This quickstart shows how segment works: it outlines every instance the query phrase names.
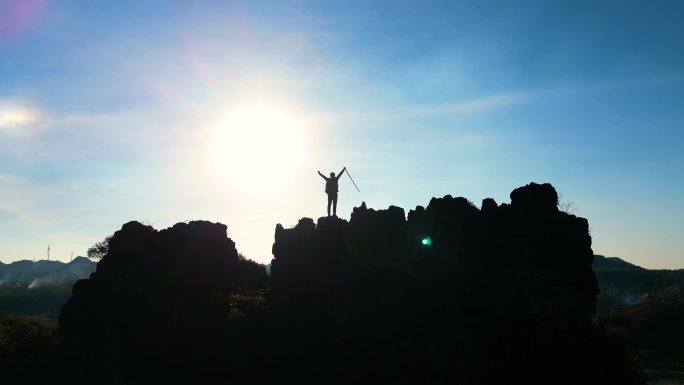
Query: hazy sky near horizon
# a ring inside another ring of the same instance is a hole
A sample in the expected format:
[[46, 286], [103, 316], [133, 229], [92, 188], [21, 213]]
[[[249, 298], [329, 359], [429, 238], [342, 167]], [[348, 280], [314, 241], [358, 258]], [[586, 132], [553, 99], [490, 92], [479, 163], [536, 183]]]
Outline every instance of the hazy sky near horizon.
[[346, 218], [362, 201], [377, 209], [393, 204], [409, 210], [435, 196], [464, 196], [478, 205], [486, 196], [504, 204], [513, 189], [533, 181], [553, 183], [565, 202], [574, 202], [575, 214], [589, 219], [595, 252], [651, 268], [684, 268], [684, 22], [684, 1], [342, 1], [134, 1], [0, 0], [0, 262], [44, 257], [48, 243], [54, 259], [68, 260], [71, 252], [84, 256], [88, 247], [134, 219], [161, 229], [180, 221], [203, 219], [225, 223], [238, 249], [251, 259], [269, 263], [275, 225], [293, 226], [300, 218], [325, 216], [324, 182], [315, 172], [338, 172], [346, 165], [362, 191], [358, 193], [345, 175], [341, 181], [338, 214]]

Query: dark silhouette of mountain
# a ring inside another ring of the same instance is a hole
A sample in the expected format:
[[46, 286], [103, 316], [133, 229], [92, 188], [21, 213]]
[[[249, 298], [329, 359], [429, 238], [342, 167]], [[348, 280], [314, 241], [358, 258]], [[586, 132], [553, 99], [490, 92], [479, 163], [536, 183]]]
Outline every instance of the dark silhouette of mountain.
[[615, 257], [604, 257], [596, 254], [593, 267], [599, 281], [600, 293], [597, 299], [597, 309], [599, 315], [604, 315], [613, 310], [623, 309], [636, 304], [648, 298], [670, 301], [684, 300], [684, 270], [651, 270], [640, 267]]
[[[201, 221], [180, 223], [162, 232], [136, 222], [128, 222], [110, 239], [108, 253], [98, 263], [96, 272], [88, 279], [80, 280], [74, 285], [73, 295], [63, 307], [60, 314], [60, 342], [68, 358], [81, 362], [91, 371], [82, 373], [82, 381], [94, 379], [98, 382], [133, 383], [149, 383], [152, 379], [165, 381], [187, 379], [189, 374], [211, 377], [214, 373], [206, 370], [210, 368], [220, 368], [225, 360], [230, 363], [231, 338], [225, 325], [229, 320], [231, 281], [238, 262], [238, 255], [234, 244], [226, 235], [226, 225]], [[203, 372], [195, 372], [195, 368], [204, 368]]]
[[88, 277], [95, 269], [95, 263], [84, 257], [79, 257], [68, 263], [57, 261], [42, 261], [34, 262], [25, 260], [7, 264], [0, 265], [0, 311], [11, 314], [44, 318], [57, 321], [59, 310], [71, 295], [71, 288], [77, 280]]
[[33, 283], [33, 287], [45, 283], [55, 283], [68, 282], [72, 283], [80, 279], [87, 278], [95, 269], [96, 263], [84, 257], [75, 257], [70, 263], [64, 263], [60, 261], [52, 261], [42, 260], [34, 262], [27, 260], [18, 261], [8, 264], [0, 264], [0, 285], [23, 285], [27, 286]]
[[592, 267], [595, 272], [611, 271], [620, 270], [644, 270], [643, 268], [623, 260], [617, 257], [607, 257], [600, 255], [594, 255], [594, 261]]
[[108, 250], [89, 279], [78, 281], [60, 315], [61, 348], [67, 361], [81, 362], [87, 370], [67, 375], [68, 382], [125, 383], [169, 382], [201, 383], [213, 378], [237, 384], [315, 383], [452, 384], [638, 384], [642, 381], [621, 345], [592, 325], [598, 291], [587, 220], [559, 211], [557, 193], [550, 184], [530, 184], [512, 191], [510, 204], [500, 204], [487, 198], [479, 209], [465, 198], [432, 198], [427, 206], [408, 211], [392, 206], [385, 210], [371, 210], [364, 204], [354, 209], [349, 221], [334, 217], [302, 218], [293, 229], [276, 226], [270, 282], [263, 266], [242, 263], [224, 225], [205, 222], [180, 223], [161, 232], [136, 222], [126, 223], [110, 240]]

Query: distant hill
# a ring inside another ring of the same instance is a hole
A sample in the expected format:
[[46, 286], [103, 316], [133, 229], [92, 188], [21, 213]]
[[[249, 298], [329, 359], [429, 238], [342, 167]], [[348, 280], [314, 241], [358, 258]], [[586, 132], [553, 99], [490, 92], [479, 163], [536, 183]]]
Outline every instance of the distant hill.
[[95, 271], [96, 263], [84, 257], [78, 257], [68, 263], [44, 260], [35, 262], [26, 260], [14, 262], [9, 264], [0, 264], [0, 312], [5, 312], [11, 314], [28, 316], [56, 321], [60, 307], [64, 304], [71, 294], [73, 284], [80, 279], [88, 278], [91, 273]]
[[0, 264], [0, 285], [19, 286], [31, 286], [32, 289], [37, 285], [48, 283], [74, 282], [79, 279], [88, 278], [91, 273], [95, 271], [96, 263], [85, 257], [79, 256], [69, 263], [65, 263], [60, 261], [51, 261], [43, 260], [35, 262], [27, 260], [23, 260], [7, 264]]
[[598, 279], [600, 292], [597, 298], [597, 311], [600, 316], [612, 310], [623, 309], [639, 303], [648, 298], [663, 300], [684, 300], [684, 270], [649, 270], [630, 263], [616, 257], [606, 257], [599, 255], [594, 255], [593, 269]]
[[629, 270], [645, 270], [645, 269], [636, 265], [632, 264], [617, 257], [607, 257], [600, 255], [594, 255], [594, 261], [592, 266], [595, 272], [600, 271]]

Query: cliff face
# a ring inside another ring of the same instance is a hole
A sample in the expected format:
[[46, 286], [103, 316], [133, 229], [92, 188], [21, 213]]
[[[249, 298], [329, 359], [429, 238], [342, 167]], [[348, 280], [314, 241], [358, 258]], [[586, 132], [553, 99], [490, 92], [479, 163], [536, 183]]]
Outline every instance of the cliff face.
[[110, 242], [108, 254], [98, 263], [96, 272], [88, 279], [80, 280], [73, 286], [73, 295], [60, 311], [61, 346], [67, 355], [85, 364], [81, 366], [91, 371], [91, 381], [110, 381], [125, 383], [145, 382], [138, 375], [144, 373], [160, 377], [162, 373], [185, 373], [200, 362], [221, 359], [226, 343], [225, 328], [228, 312], [231, 276], [238, 259], [234, 243], [226, 236], [226, 225], [201, 221], [181, 223], [159, 232], [137, 222], [129, 222], [116, 232]]
[[[354, 209], [349, 222], [333, 217], [320, 217], [316, 225], [311, 218], [303, 218], [293, 229], [284, 229], [280, 224], [276, 227], [272, 266], [274, 295], [281, 301], [331, 300], [326, 291], [339, 292], [338, 282], [352, 275], [375, 274], [384, 279], [389, 275], [398, 275], [418, 288], [443, 278], [450, 287], [452, 300], [478, 307], [484, 292], [491, 296], [485, 302], [498, 302], [497, 308], [514, 303], [513, 309], [506, 309], [529, 320], [568, 330], [587, 328], [593, 315], [598, 287], [592, 268], [593, 255], [587, 220], [557, 210], [556, 190], [549, 184], [539, 185], [534, 183], [511, 192], [512, 203], [498, 206], [491, 198], [483, 201], [483, 209], [479, 210], [464, 198], [445, 197], [432, 199], [426, 208], [419, 206], [406, 216], [403, 209], [393, 206], [385, 210], [368, 209], [364, 204]], [[387, 287], [387, 281], [378, 283]]]
[[364, 205], [354, 209], [349, 222], [337, 218], [303, 219], [292, 229], [276, 228], [272, 267], [274, 313], [278, 319], [287, 320], [290, 330], [301, 329], [301, 333], [282, 333], [283, 345], [295, 350], [291, 357], [319, 362], [320, 373], [311, 373], [312, 378], [333, 371], [346, 381], [363, 380], [396, 383], [429, 382], [502, 383], [514, 378], [527, 383], [590, 383], [620, 377], [614, 373], [595, 371], [602, 366], [598, 344], [609, 345], [596, 339], [590, 326], [599, 288], [591, 267], [593, 256], [587, 220], [558, 211], [556, 191], [550, 184], [532, 184], [513, 190], [510, 204], [497, 205], [492, 199], [486, 199], [479, 210], [464, 198], [433, 198], [426, 208], [420, 206], [405, 215], [403, 209], [393, 206], [385, 210], [371, 210]]

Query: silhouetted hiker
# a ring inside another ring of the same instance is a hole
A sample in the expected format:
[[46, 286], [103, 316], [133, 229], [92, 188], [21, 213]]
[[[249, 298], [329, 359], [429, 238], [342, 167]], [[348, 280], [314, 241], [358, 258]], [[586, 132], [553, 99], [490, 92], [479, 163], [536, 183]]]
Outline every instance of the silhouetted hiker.
[[338, 194], [338, 180], [347, 168], [345, 166], [340, 173], [336, 177], [334, 172], [330, 172], [330, 177], [325, 177], [319, 170], [318, 173], [319, 175], [326, 180], [326, 186], [325, 191], [328, 197], [327, 212], [328, 216], [330, 216], [330, 207], [332, 203], [333, 209], [333, 216], [336, 216], [336, 209]]

